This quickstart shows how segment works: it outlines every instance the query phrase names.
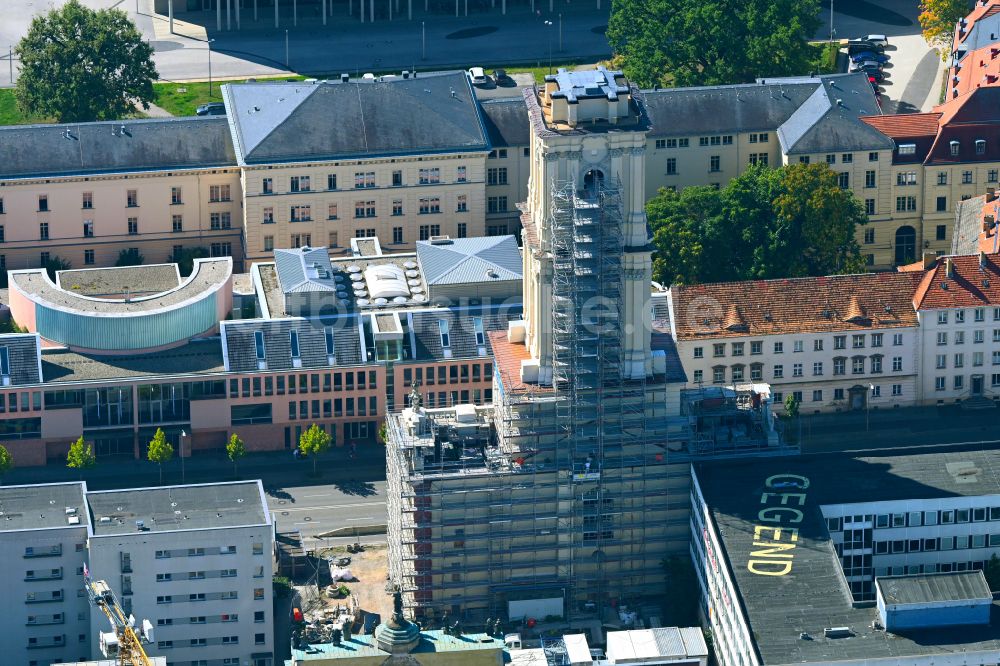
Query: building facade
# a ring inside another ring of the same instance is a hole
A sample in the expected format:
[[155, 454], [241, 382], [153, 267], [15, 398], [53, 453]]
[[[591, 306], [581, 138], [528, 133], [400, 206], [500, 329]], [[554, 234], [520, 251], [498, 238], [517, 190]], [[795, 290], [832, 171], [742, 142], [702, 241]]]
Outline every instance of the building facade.
[[89, 516], [84, 499], [85, 485], [81, 482], [27, 486], [6, 486], [0, 489], [0, 509], [3, 513], [3, 524], [0, 533], [0, 555], [9, 567], [1, 585], [4, 598], [8, 600], [7, 620], [0, 644], [6, 663], [39, 666], [85, 659], [90, 655], [89, 601], [83, 593], [83, 567], [87, 559]]
[[[273, 636], [272, 579], [273, 527], [260, 481], [91, 492], [87, 496], [93, 531], [89, 547], [89, 567], [95, 576], [107, 581], [122, 604], [125, 613], [151, 622], [156, 643], [147, 649], [151, 654], [165, 656], [170, 664], [184, 666], [199, 664], [270, 666], [275, 663]], [[91, 613], [92, 657], [100, 658], [97, 636], [110, 629], [103, 613]]]

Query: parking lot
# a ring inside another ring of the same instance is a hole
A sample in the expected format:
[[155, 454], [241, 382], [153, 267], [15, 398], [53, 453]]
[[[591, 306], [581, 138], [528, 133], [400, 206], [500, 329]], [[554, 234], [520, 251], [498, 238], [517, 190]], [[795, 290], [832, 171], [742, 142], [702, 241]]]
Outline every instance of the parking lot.
[[[922, 36], [918, 20], [918, 3], [908, 0], [880, 0], [876, 3], [865, 0], [837, 0], [834, 4], [833, 25], [836, 39], [849, 39], [871, 34], [886, 34], [890, 43], [885, 52], [890, 58], [883, 68], [887, 79], [880, 84], [883, 112], [888, 114], [929, 111], [939, 100], [941, 78], [943, 74], [944, 64], [936, 51], [930, 48]], [[816, 34], [816, 39], [829, 39], [830, 27], [828, 19]]]

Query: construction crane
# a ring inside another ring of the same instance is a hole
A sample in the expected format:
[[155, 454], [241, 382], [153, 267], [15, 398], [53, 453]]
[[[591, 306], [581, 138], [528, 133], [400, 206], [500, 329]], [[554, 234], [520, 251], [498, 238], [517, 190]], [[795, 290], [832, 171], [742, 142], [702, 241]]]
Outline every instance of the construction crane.
[[134, 617], [126, 615], [112, 590], [106, 581], [93, 579], [88, 569], [84, 565], [84, 579], [91, 603], [104, 612], [112, 626], [112, 632], [100, 632], [100, 646], [104, 657], [115, 658], [118, 666], [155, 666], [146, 653], [142, 645], [143, 641], [152, 642], [152, 626], [147, 619], [142, 622], [142, 637], [134, 630]]

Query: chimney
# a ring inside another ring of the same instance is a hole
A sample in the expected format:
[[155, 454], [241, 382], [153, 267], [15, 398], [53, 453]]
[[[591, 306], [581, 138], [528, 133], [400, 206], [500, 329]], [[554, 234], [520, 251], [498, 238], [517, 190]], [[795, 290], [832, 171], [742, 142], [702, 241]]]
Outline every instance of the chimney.
[[923, 267], [925, 271], [931, 268], [936, 264], [937, 258], [936, 252], [932, 251], [925, 251], [922, 253], [922, 257]]
[[996, 200], [996, 187], [986, 187], [986, 202], [988, 203]]
[[948, 257], [945, 261], [946, 271], [946, 277], [950, 278], [954, 278], [954, 267], [952, 258]]
[[985, 252], [981, 251], [979, 253], [979, 265], [980, 269], [985, 269], [987, 266], [987, 256]]

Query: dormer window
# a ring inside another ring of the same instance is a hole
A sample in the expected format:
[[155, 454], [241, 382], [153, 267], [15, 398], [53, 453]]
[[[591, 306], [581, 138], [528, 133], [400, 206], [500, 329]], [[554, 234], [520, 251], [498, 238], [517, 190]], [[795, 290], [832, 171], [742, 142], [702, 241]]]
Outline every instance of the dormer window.
[[977, 155], [981, 155], [985, 154], [986, 150], [986, 141], [981, 139], [975, 141], [975, 151]]
[[914, 155], [916, 151], [916, 144], [912, 143], [908, 143], [906, 144], [900, 144], [898, 147], [898, 155]]
[[473, 320], [477, 346], [485, 346], [485, 336], [484, 332], [483, 321], [481, 317], [474, 317]]
[[960, 142], [956, 140], [949, 141], [950, 151], [950, 155], [954, 157], [959, 155]]
[[9, 347], [3, 345], [0, 349], [0, 377], [2, 377], [2, 382], [4, 386], [10, 385]]
[[255, 350], [258, 369], [266, 369], [266, 351], [264, 341], [264, 332], [259, 330], [254, 332], [255, 346]]
[[335, 348], [333, 328], [331, 327], [325, 327], [325, 340], [328, 365], [334, 365], [336, 361], [335, 358]]
[[301, 366], [300, 350], [298, 332], [294, 330], [289, 332], [290, 354], [292, 361], [292, 365], [297, 368]]

